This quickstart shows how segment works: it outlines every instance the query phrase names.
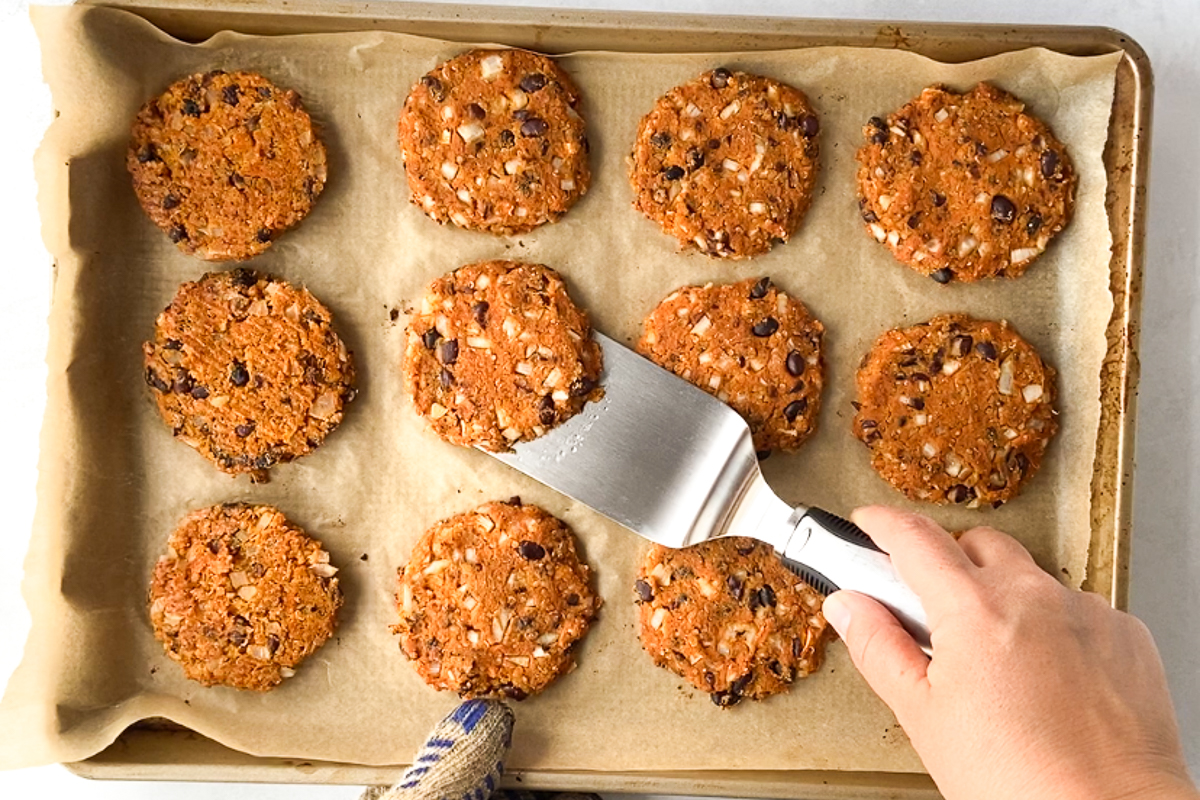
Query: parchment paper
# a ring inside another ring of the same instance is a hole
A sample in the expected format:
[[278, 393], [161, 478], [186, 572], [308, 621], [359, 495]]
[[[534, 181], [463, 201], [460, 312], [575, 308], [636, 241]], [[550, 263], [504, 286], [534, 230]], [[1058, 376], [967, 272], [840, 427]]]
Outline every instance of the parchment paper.
[[[844, 511], [869, 502], [911, 505], [870, 471], [866, 450], [850, 434], [853, 367], [880, 331], [952, 310], [1010, 320], [1059, 371], [1062, 428], [1039, 475], [1017, 500], [998, 511], [920, 507], [951, 528], [988, 523], [1021, 537], [1043, 566], [1074, 586], [1082, 579], [1089, 539], [1088, 500], [1099, 411], [1099, 373], [1112, 306], [1102, 161], [1117, 57], [1073, 58], [1035, 49], [953, 67], [901, 52], [837, 48], [722, 56], [577, 53], [562, 59], [584, 90], [595, 185], [563, 221], [518, 238], [501, 239], [436, 225], [410, 204], [396, 141], [396, 115], [411, 84], [460, 45], [379, 32], [258, 38], [224, 33], [201, 45], [183, 45], [123, 11], [77, 8], [35, 11], [45, 70], [59, 114], [38, 157], [45, 237], [56, 262], [39, 508], [24, 586], [34, 620], [30, 642], [0, 709], [0, 766], [88, 757], [135, 720], [160, 715], [249, 753], [374, 764], [407, 763], [430, 726], [458, 701], [424, 686], [389, 635], [395, 571], [428, 524], [483, 501], [518, 494], [564, 518], [576, 531], [605, 601], [601, 618], [578, 652], [579, 668], [536, 698], [519, 704], [511, 767], [567, 770], [814, 769], [918, 771], [921, 765], [894, 720], [834, 643], [825, 668], [784, 696], [723, 711], [650, 661], [638, 645], [630, 582], [645, 546], [639, 538], [477, 452], [450, 447], [426, 431], [402, 390], [403, 313], [432, 278], [465, 262], [500, 257], [536, 260], [559, 268], [599, 329], [628, 342], [656, 301], [681, 284], [767, 275], [804, 301], [827, 326], [829, 373], [818, 435], [798, 454], [767, 459], [763, 471], [782, 497]], [[142, 382], [139, 346], [179, 284], [215, 267], [179, 253], [138, 208], [123, 164], [129, 125], [139, 105], [182, 75], [215, 68], [256, 70], [300, 92], [330, 148], [329, 182], [312, 215], [252, 265], [306, 285], [333, 310], [339, 330], [357, 355], [362, 389], [342, 425], [314, 455], [275, 470], [264, 487], [226, 477], [168, 434]], [[937, 81], [963, 90], [986, 78], [1019, 95], [1067, 144], [1081, 176], [1075, 221], [1024, 278], [945, 288], [902, 267], [863, 231], [856, 213], [853, 158], [864, 119], [887, 112]], [[794, 241], [752, 262], [730, 263], [676, 252], [675, 244], [633, 210], [624, 161], [639, 119], [667, 89], [719, 63], [784, 79], [806, 91], [820, 113], [822, 162], [817, 198]], [[143, 600], [152, 566], [175, 522], [189, 509], [231, 499], [274, 503], [331, 549], [348, 598], [337, 635], [276, 692], [249, 693], [188, 683], [152, 636]]]

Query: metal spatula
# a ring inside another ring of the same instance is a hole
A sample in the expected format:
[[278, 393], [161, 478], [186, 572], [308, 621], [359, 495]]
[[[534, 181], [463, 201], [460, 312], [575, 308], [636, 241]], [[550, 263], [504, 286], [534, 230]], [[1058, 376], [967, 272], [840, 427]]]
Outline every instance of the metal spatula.
[[890, 610], [928, 653], [930, 644], [926, 615], [916, 595], [899, 579], [888, 558], [861, 529], [848, 521], [818, 508], [790, 506], [775, 496], [761, 474], [747, 424], [727, 405], [598, 332], [594, 335], [604, 350], [603, 400], [587, 404], [579, 414], [536, 440], [515, 445], [512, 452], [491, 454], [531, 477], [567, 495], [650, 540], [669, 547], [680, 548], [720, 536], [750, 536], [772, 545], [790, 568], [826, 595], [839, 588], [852, 589], [876, 598]]

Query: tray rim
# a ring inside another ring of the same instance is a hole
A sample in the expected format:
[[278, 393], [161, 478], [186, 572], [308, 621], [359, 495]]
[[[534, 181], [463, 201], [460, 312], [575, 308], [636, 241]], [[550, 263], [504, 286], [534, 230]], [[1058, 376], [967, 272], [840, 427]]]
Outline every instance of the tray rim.
[[[1109, 179], [1106, 199], [1113, 236], [1111, 286], [1115, 304], [1108, 332], [1109, 352], [1102, 370], [1102, 409], [1096, 460], [1109, 459], [1108, 469], [1094, 468], [1091, 497], [1093, 530], [1088, 575], [1101, 574], [1100, 582], [1085, 581], [1085, 588], [1105, 594], [1116, 609], [1128, 607], [1137, 393], [1153, 78], [1149, 56], [1135, 39], [1112, 27], [833, 19], [636, 12], [398, 2], [322, 0], [292, 0], [283, 7], [266, 0], [79, 0], [78, 4], [127, 10], [186, 40], [200, 40], [223, 28], [273, 34], [325, 30], [413, 30], [454, 27], [459, 41], [490, 39], [490, 35], [460, 35], [483, 23], [512, 30], [505, 42], [551, 51], [555, 33], [614, 35], [617, 46], [596, 49], [636, 49], [669, 32], [724, 38], [711, 51], [844, 45], [911, 50], [944, 61], [968, 60], [1036, 45], [1075, 56], [1122, 52], [1105, 159]], [[140, 722], [95, 756], [63, 765], [74, 774], [91, 779], [220, 781], [355, 784], [386, 783], [398, 779], [405, 765], [377, 767], [342, 763], [259, 757], [237, 752], [185, 729], [145, 728]], [[518, 771], [505, 776], [503, 787], [601, 791], [840, 800], [851, 797], [932, 798], [940, 796], [926, 774], [785, 770], [645, 772]], [[145, 755], [167, 749], [188, 758], [150, 763]]]

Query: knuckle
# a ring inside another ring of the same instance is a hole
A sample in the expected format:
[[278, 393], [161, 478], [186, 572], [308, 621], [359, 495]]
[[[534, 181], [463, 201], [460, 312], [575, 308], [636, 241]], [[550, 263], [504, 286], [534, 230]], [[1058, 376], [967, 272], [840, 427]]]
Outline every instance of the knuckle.
[[1063, 585], [1051, 575], [1040, 568], [1030, 560], [1028, 564], [1029, 568], [1016, 570], [1013, 575], [1027, 591], [1041, 595], [1059, 597], [1066, 597], [1074, 591]]
[[1022, 544], [1012, 536], [997, 529], [987, 526], [978, 526], [968, 530], [959, 537], [959, 544], [965, 549], [972, 549], [985, 552], [994, 557], [1007, 559], [1016, 558], [1024, 559], [1028, 552]]
[[1120, 618], [1124, 625], [1128, 640], [1138, 652], [1144, 653], [1155, 651], [1156, 647], [1152, 633], [1144, 622], [1131, 614], [1120, 612], [1115, 612], [1120, 614]]
[[935, 521], [928, 517], [918, 513], [889, 506], [876, 505], [859, 508], [852, 514], [852, 518], [876, 523], [875, 527], [882, 523], [886, 523], [886, 527], [899, 536], [927, 535], [931, 531], [944, 531]]
[[989, 546], [1000, 544], [1006, 540], [1011, 538], [998, 530], [988, 526], [978, 526], [970, 529], [961, 534], [959, 538], [960, 545], [975, 544]]
[[1065, 587], [1048, 574], [1034, 566], [1030, 569], [1013, 571], [1007, 579], [1010, 588], [1008, 593], [1015, 605], [1027, 608], [1039, 614], [1068, 614], [1067, 608], [1076, 592]]
[[[1076, 593], [1077, 597], [1077, 602], [1083, 604], [1084, 611], [1091, 615], [1108, 617], [1109, 616], [1122, 613], [1112, 607], [1109, 601], [1098, 594], [1086, 591], [1080, 591]], [[1136, 620], [1131, 615], [1123, 614], [1123, 616]]]
[[1130, 614], [1124, 614], [1136, 635], [1147, 641], [1152, 641], [1153, 637], [1152, 633], [1148, 626], [1140, 619]]
[[927, 535], [931, 533], [946, 534], [945, 530], [932, 519], [919, 513], [905, 511], [898, 521], [898, 527], [907, 535]]

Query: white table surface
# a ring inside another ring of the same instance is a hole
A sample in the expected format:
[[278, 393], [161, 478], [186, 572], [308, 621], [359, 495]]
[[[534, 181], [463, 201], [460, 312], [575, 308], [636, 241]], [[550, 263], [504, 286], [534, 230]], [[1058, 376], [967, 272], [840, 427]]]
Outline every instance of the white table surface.
[[[562, 7], [883, 19], [1102, 25], [1118, 28], [1136, 39], [1150, 55], [1156, 82], [1149, 230], [1146, 257], [1131, 590], [1131, 609], [1150, 626], [1163, 653], [1193, 775], [1200, 772], [1200, 526], [1200, 353], [1200, 1], [1193, 0], [1091, 0], [1010, 0], [1005, 3], [966, 3], [961, 0], [845, 0], [841, 3], [762, 0], [752, 4], [707, 0], [540, 0], [530, 4]], [[40, 241], [31, 156], [51, 116], [49, 94], [40, 79], [38, 46], [27, 18], [27, 0], [0, 0], [0, 75], [4, 75], [0, 121], [0, 237], [5, 249], [0, 305], [0, 341], [11, 358], [3, 368], [0, 419], [12, 421], [6, 425], [0, 499], [6, 523], [0, 531], [0, 685], [19, 661], [29, 622], [18, 588], [34, 510], [38, 427], [44, 405], [46, 325], [51, 262]], [[275, 798], [329, 800], [358, 797], [358, 788], [98, 782], [83, 781], [57, 765], [0, 774], [0, 798], [34, 797], [117, 798]]]

